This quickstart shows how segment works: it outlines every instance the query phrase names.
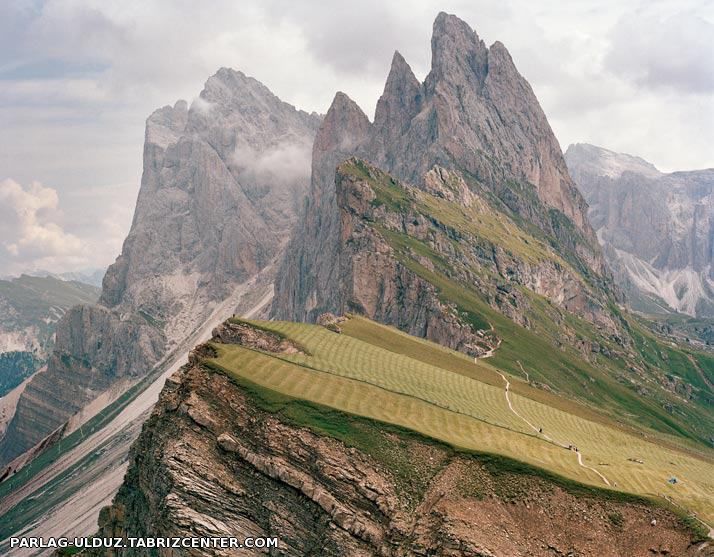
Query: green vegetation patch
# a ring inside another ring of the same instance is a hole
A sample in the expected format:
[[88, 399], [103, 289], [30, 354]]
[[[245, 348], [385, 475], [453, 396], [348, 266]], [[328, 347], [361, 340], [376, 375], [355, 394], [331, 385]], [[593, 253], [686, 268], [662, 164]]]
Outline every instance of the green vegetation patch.
[[[678, 515], [683, 525], [701, 536], [704, 528], [698, 522], [665, 502], [625, 492], [586, 485], [543, 468], [501, 455], [456, 446], [395, 424], [353, 414], [317, 403], [299, 399], [257, 384], [237, 373], [233, 373], [215, 361], [207, 360], [203, 364], [212, 371], [225, 374], [248, 395], [257, 407], [297, 427], [306, 427], [315, 433], [333, 438], [370, 456], [393, 480], [398, 493], [407, 501], [408, 508], [414, 509], [423, 499], [432, 479], [455, 457], [471, 460], [487, 471], [492, 480], [492, 487], [497, 495], [507, 501], [529, 499], [534, 488], [533, 479], [547, 482], [546, 486], [540, 484], [540, 489], [557, 486], [574, 495], [615, 502], [664, 507]], [[488, 493], [483, 476], [473, 475], [459, 488], [463, 495], [481, 499]]]
[[[595, 487], [604, 483], [591, 469], [597, 467], [623, 490], [641, 495], [664, 492], [706, 517], [714, 515], [709, 496], [708, 478], [712, 465], [711, 459], [702, 459], [613, 425], [605, 419], [589, 420], [582, 407], [572, 403], [555, 404], [553, 393], [546, 398], [528, 397], [532, 388], [515, 382], [509, 399], [517, 413], [508, 406], [503, 383], [499, 386], [490, 363], [468, 361], [460, 355], [419, 339], [407, 341], [404, 334], [353, 316], [344, 326], [344, 334], [336, 335], [321, 327], [287, 322], [262, 322], [264, 326], [306, 346], [313, 355], [289, 354], [266, 354], [235, 345], [215, 345], [218, 357], [207, 360], [211, 366], [238, 380], [244, 379], [292, 398], [378, 422], [384, 422], [437, 439], [450, 446], [521, 460], [577, 482], [588, 482]], [[271, 409], [311, 423], [313, 427], [345, 441], [357, 434], [344, 419], [303, 407], [292, 410], [282, 407]], [[578, 445], [588, 468], [579, 466], [575, 452], [567, 449], [568, 443]], [[549, 437], [540, 436], [525, 420], [542, 426]], [[666, 479], [671, 472], [681, 480], [676, 487], [667, 484]], [[503, 497], [519, 497], [516, 487], [508, 493], [503, 490]], [[385, 340], [373, 344], [368, 341], [379, 337]], [[403, 469], [395, 460], [391, 465], [397, 470]]]

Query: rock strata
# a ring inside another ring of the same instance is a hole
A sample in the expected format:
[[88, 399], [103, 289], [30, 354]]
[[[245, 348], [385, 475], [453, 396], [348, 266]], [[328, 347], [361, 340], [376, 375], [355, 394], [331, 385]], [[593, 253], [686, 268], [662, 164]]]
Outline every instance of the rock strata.
[[[699, 547], [676, 517], [667, 511], [638, 502], [624, 503], [593, 495], [574, 494], [540, 476], [460, 453], [412, 435], [385, 432], [352, 418], [352, 423], [371, 444], [370, 451], [341, 442], [261, 409], [259, 401], [225, 376], [207, 370], [198, 362], [186, 367], [166, 385], [159, 402], [132, 451], [132, 463], [119, 494], [101, 514], [99, 536], [278, 536], [279, 547], [268, 552], [273, 555], [316, 556], [412, 556], [557, 555], [650, 556], [652, 548], [678, 555], [696, 555]], [[230, 555], [230, 551], [194, 550], [191, 555]], [[151, 550], [131, 550], [134, 557], [152, 556]], [[247, 549], [245, 555], [265, 554]], [[112, 556], [128, 555], [119, 550]]]
[[[271, 266], [281, 253], [296, 219], [310, 179], [310, 147], [322, 117], [300, 111], [279, 99], [257, 80], [224, 67], [208, 80], [203, 91], [190, 106], [184, 100], [157, 110], [147, 119], [144, 150], [144, 170], [133, 222], [120, 256], [106, 272], [99, 304], [80, 306], [67, 313], [58, 326], [56, 348], [46, 371], [33, 379], [19, 401], [16, 413], [0, 446], [0, 465], [15, 458], [65, 422], [72, 415], [121, 378], [131, 382], [151, 371], [162, 356], [184, 342], [220, 305], [241, 295], [249, 281], [259, 276], [253, 287], [263, 289], [271, 278]], [[224, 309], [228, 315], [235, 306]]]

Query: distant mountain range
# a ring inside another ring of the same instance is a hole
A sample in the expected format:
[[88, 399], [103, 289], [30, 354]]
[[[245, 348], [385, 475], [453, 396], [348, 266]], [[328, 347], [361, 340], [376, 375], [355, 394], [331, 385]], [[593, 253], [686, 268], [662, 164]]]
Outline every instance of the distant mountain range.
[[[712, 470], [714, 357], [655, 329], [651, 321], [629, 312], [607, 262], [611, 247], [598, 217], [590, 224], [587, 201], [594, 188], [579, 190], [539, 102], [502, 43], [487, 46], [464, 20], [441, 12], [433, 23], [431, 72], [419, 83], [405, 59], [396, 52], [373, 121], [346, 94], [338, 92], [325, 116], [295, 110], [254, 79], [224, 67], [208, 80], [197, 101], [162, 107], [147, 119], [142, 182], [133, 224], [119, 257], [105, 275], [99, 301], [74, 307], [62, 318], [46, 371], [30, 380], [0, 446], [6, 480], [0, 484], [0, 539], [21, 531], [33, 536], [90, 534], [99, 525], [101, 536], [220, 536], [252, 534], [280, 537], [286, 555], [498, 555], [537, 554], [644, 554], [654, 547], [695, 555], [702, 526], [635, 494], [664, 493], [708, 520], [714, 517], [707, 482]], [[607, 182], [638, 169], [657, 181], [658, 172], [641, 160], [586, 156], [594, 168], [573, 173], [578, 181], [607, 167]], [[662, 259], [664, 267], [680, 263], [676, 241]], [[705, 249], [696, 248], [691, 265], [703, 264]], [[675, 472], [686, 490], [665, 482]]]
[[[55, 341], [55, 330], [59, 321], [68, 310], [78, 304], [95, 302], [99, 296], [99, 289], [88, 284], [49, 277], [22, 276], [8, 280], [0, 280], [0, 398], [45, 364], [54, 347]], [[0, 410], [0, 420], [5, 421], [11, 411], [3, 406]]]
[[698, 317], [714, 318], [714, 169], [662, 173], [643, 159], [586, 144], [576, 144], [569, 147], [565, 155], [570, 172], [589, 204], [589, 217], [601, 243], [605, 254], [618, 282], [626, 292], [633, 308], [648, 313], [665, 313], [674, 311]]

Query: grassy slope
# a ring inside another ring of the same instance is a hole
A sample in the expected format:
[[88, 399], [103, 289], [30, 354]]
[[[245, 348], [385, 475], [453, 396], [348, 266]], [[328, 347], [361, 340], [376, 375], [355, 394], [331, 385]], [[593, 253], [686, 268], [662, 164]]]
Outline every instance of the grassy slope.
[[[703, 354], [669, 346], [610, 303], [612, 314], [630, 334], [636, 344], [629, 354], [588, 322], [556, 308], [546, 299], [523, 287], [518, 290], [529, 302], [528, 316], [533, 324], [532, 330], [523, 328], [491, 307], [484, 299], [483, 284], [478, 288], [457, 279], [450, 262], [424, 242], [406, 234], [387, 229], [378, 223], [370, 223], [394, 248], [396, 257], [411, 270], [437, 287], [443, 302], [455, 304], [466, 320], [479, 330], [492, 328], [503, 341], [493, 360], [499, 367], [519, 377], [523, 377], [522, 366], [532, 379], [576, 400], [606, 411], [623, 422], [646, 427], [670, 436], [672, 442], [709, 446], [714, 420], [711, 410], [712, 389], [701, 376], [714, 372], [714, 360]], [[463, 244], [455, 240], [451, 242], [456, 253], [484, 244], [487, 248], [497, 245], [520, 260], [531, 262], [549, 260], [575, 273], [579, 266], [562, 259], [546, 241], [528, 233], [513, 220], [479, 200], [470, 208], [412, 189], [405, 189], [385, 173], [366, 170], [359, 161], [351, 166], [343, 165], [342, 170], [366, 179], [376, 194], [376, 203], [400, 212], [415, 211], [450, 231], [449, 236], [468, 235], [469, 241]], [[597, 342], [611, 352], [610, 358], [598, 354], [588, 361], [561, 336], [565, 326], [581, 339]], [[656, 374], [676, 376], [695, 387], [689, 400], [665, 390], [651, 378]], [[493, 285], [503, 281], [486, 266], [475, 264], [468, 270]], [[651, 375], [643, 379], [632, 374], [633, 367], [646, 370]], [[434, 269], [427, 269], [422, 263], [426, 257]], [[584, 284], [591, 284], [592, 277], [584, 275]], [[647, 396], [642, 395], [642, 383], [646, 385]], [[691, 357], [698, 364], [699, 370], [692, 364]]]
[[[365, 339], [385, 334], [382, 327], [359, 319], [362, 339], [356, 337], [350, 322], [346, 328], [347, 334], [338, 335], [316, 326], [279, 322], [261, 324], [292, 338], [307, 348], [311, 355], [270, 355], [231, 345], [215, 345], [220, 356], [208, 363], [233, 377], [285, 395], [412, 430], [458, 447], [502, 455], [534, 465], [574, 480], [597, 486], [605, 485], [595, 473], [577, 465], [576, 454], [538, 437], [508, 409], [503, 388], [496, 385], [490, 366], [471, 363], [452, 352], [433, 345], [423, 344], [412, 354], [413, 342], [396, 343], [402, 352], [386, 349]], [[586, 419], [574, 412], [552, 406], [514, 391], [512, 401], [518, 411], [542, 426], [554, 439], [579, 445], [587, 465], [596, 467], [621, 489], [640, 495], [666, 494], [709, 520], [714, 519], [712, 501], [714, 467], [711, 458], [698, 458], [685, 451], [679, 451], [596, 421]], [[673, 487], [665, 480], [675, 474], [681, 482]], [[644, 464], [633, 463], [626, 458], [640, 458]]]

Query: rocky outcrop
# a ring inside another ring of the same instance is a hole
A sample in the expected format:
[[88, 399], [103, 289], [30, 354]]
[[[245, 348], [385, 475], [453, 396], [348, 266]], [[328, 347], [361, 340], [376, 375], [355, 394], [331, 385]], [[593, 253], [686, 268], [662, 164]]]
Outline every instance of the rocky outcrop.
[[[62, 316], [75, 304], [95, 302], [99, 295], [99, 289], [90, 285], [73, 281], [66, 281], [55, 277], [22, 275], [16, 278], [0, 281], [0, 397], [19, 385], [22, 381], [44, 365], [55, 344], [55, 329]], [[4, 421], [4, 416], [0, 416], [0, 422]], [[4, 429], [0, 425], [0, 433]]]
[[355, 150], [367, 137], [370, 123], [360, 108], [343, 93], [337, 93], [317, 133], [313, 147], [311, 183], [301, 219], [287, 248], [276, 277], [276, 302], [272, 308], [276, 316], [287, 319], [304, 320], [308, 315], [313, 320], [321, 313], [317, 305], [336, 296], [336, 279], [329, 268], [318, 263], [323, 259], [333, 262], [337, 256], [340, 221], [334, 186], [335, 168]]
[[[437, 285], [415, 271], [403, 257], [411, 256], [427, 271], [443, 272], [459, 284], [476, 285], [492, 306], [523, 326], [529, 327], [529, 302], [517, 289], [522, 286], [551, 300], [556, 305], [587, 319], [607, 331], [614, 332], [619, 328], [598, 292], [564, 264], [550, 258], [527, 260], [484, 238], [480, 238], [467, 228], [459, 229], [439, 219], [441, 215], [424, 210], [429, 206], [428, 195], [449, 200], [454, 208], [460, 206], [482, 209], [487, 214], [487, 203], [469, 189], [459, 175], [438, 167], [427, 173], [425, 192], [400, 182], [364, 161], [352, 158], [338, 166], [335, 182], [340, 219], [339, 242], [336, 256], [323, 264], [335, 282], [335, 292], [318, 309], [338, 313], [355, 312], [474, 356], [490, 353], [499, 344], [498, 333], [488, 324], [474, 326], [458, 307], [443, 298]], [[414, 247], [406, 246], [408, 253], [400, 252], [389, 238], [390, 234], [418, 241]], [[484, 266], [490, 269], [492, 280], [477, 276], [484, 272]], [[427, 246], [431, 254], [420, 252], [418, 245]]]
[[416, 273], [398, 259], [393, 248], [374, 225], [401, 232], [408, 230], [410, 235], [423, 239], [428, 238], [432, 245], [448, 246], [448, 240], [434, 229], [424, 215], [406, 209], [398, 213], [377, 202], [377, 195], [370, 184], [376, 181], [388, 181], [396, 187], [403, 187], [405, 195], [409, 195], [409, 188], [398, 184], [392, 178], [365, 162], [357, 159], [350, 159], [338, 166], [336, 179], [337, 201], [340, 217], [339, 243], [337, 256], [329, 268], [340, 290], [329, 302], [329, 309], [338, 313], [355, 312], [381, 322], [393, 325], [413, 335], [424, 337], [451, 348], [476, 356], [482, 355], [495, 347], [497, 341], [488, 330], [479, 330], [464, 322], [455, 307], [441, 301], [436, 287]]
[[40, 360], [45, 360], [51, 352], [54, 345], [54, 334], [57, 324], [67, 310], [78, 304], [95, 302], [101, 293], [96, 287], [74, 281], [67, 281], [48, 276], [33, 276], [23, 275], [16, 278], [0, 281], [0, 353], [11, 352], [31, 352]]
[[18, 403], [17, 411], [0, 444], [0, 464], [6, 463], [35, 444], [120, 378], [132, 382], [149, 372], [164, 354], [182, 344], [221, 304], [250, 294], [248, 282], [258, 276], [263, 278], [252, 286], [262, 289], [272, 278], [270, 267], [281, 254], [309, 184], [310, 168], [309, 150], [322, 117], [300, 111], [276, 98], [265, 86], [239, 72], [223, 68], [207, 81], [204, 89], [190, 107], [184, 100], [157, 110], [147, 119], [144, 152], [144, 170], [133, 223], [120, 255], [105, 275], [99, 305], [84, 305], [69, 312], [58, 326], [57, 345], [46, 372], [32, 379]]
[[423, 84], [418, 82], [403, 57], [396, 52], [383, 94], [378, 103], [373, 125], [362, 111], [341, 92], [336, 97], [318, 133], [313, 156], [313, 175], [302, 225], [288, 248], [276, 287], [273, 315], [282, 318], [314, 321], [322, 311], [333, 311], [339, 283], [333, 269], [340, 243], [334, 172], [337, 165], [351, 155], [358, 156], [400, 180], [428, 191], [435, 167], [459, 174], [466, 187], [528, 230], [535, 229], [583, 274], [605, 292], [609, 292], [611, 279], [593, 232], [586, 218], [586, 204], [569, 176], [560, 148], [528, 83], [517, 71], [507, 51], [499, 42], [488, 49], [466, 23], [442, 12], [435, 21], [432, 42], [432, 69]]
[[664, 174], [642, 159], [585, 144], [569, 146], [566, 156], [569, 167], [590, 206], [589, 215], [605, 253], [619, 283], [628, 294], [633, 307], [643, 311], [659, 313], [673, 310], [701, 317], [714, 317], [714, 273], [712, 243], [714, 236], [714, 169]]
[[7, 462], [39, 442], [50, 432], [62, 426], [68, 417], [82, 409], [84, 405], [119, 380], [136, 378], [149, 370], [137, 366], [137, 362], [155, 363], [163, 352], [164, 340], [159, 331], [146, 326], [142, 318], [121, 320], [112, 312], [101, 306], [76, 306], [66, 314], [57, 330], [57, 339], [55, 349], [48, 362], [48, 370], [35, 376], [25, 389], [18, 402], [14, 416], [0, 446], [0, 462]]
[[[348, 445], [311, 427], [263, 409], [260, 397], [196, 362], [174, 375], [167, 383], [156, 408], [132, 450], [132, 464], [114, 503], [101, 513], [99, 537], [202, 536], [277, 537], [279, 546], [267, 552], [272, 555], [316, 556], [435, 555], [445, 556], [550, 555], [695, 555], [700, 547], [674, 514], [642, 501], [626, 502], [595, 493], [573, 492], [545, 477], [504, 460], [476, 457], [406, 432], [382, 430], [374, 423], [343, 415], [345, 427], [360, 433]], [[110, 555], [150, 556], [151, 549], [113, 550]], [[194, 549], [191, 555], [231, 555], [233, 550]], [[245, 555], [266, 554], [266, 550], [242, 549]], [[299, 402], [294, 401], [295, 411], [290, 416], [299, 416]], [[91, 551], [84, 554], [107, 555], [111, 553]]]
[[238, 320], [232, 320], [224, 323], [212, 331], [212, 336], [215, 341], [225, 344], [237, 344], [265, 352], [285, 354], [304, 354], [304, 350], [297, 343], [274, 332], [266, 330], [253, 326], [246, 322], [242, 322]]

